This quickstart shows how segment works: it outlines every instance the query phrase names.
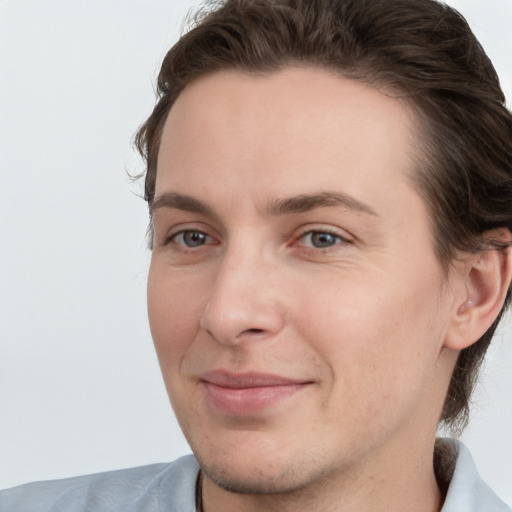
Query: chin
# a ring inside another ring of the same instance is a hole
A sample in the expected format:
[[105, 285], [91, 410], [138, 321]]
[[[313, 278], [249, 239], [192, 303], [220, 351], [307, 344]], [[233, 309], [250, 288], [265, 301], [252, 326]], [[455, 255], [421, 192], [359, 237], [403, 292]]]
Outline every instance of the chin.
[[260, 464], [254, 466], [247, 461], [245, 471], [240, 471], [235, 468], [227, 468], [221, 464], [215, 465], [206, 465], [199, 461], [201, 467], [205, 475], [217, 485], [221, 488], [232, 493], [258, 495], [267, 495], [287, 493], [297, 491], [305, 487], [309, 484], [309, 478], [299, 478], [306, 476], [296, 471], [295, 467], [289, 467], [276, 474], [276, 468], [269, 467], [261, 470]]
[[218, 486], [227, 491], [240, 494], [270, 495], [291, 493], [299, 491], [325, 478], [332, 469], [328, 463], [320, 457], [304, 457], [304, 453], [286, 453], [282, 450], [274, 450], [265, 452], [265, 450], [244, 450], [242, 447], [236, 450], [220, 450], [215, 453], [209, 453], [193, 450], [200, 466], [205, 475]]

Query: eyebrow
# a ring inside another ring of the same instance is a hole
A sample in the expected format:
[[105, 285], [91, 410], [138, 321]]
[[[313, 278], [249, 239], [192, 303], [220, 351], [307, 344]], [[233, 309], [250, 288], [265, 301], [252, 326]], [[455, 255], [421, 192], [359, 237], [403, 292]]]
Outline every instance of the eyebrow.
[[203, 214], [209, 216], [213, 216], [214, 214], [213, 210], [205, 203], [193, 197], [174, 192], [168, 192], [157, 197], [151, 204], [149, 208], [150, 214], [152, 216], [156, 210], [163, 208], [171, 208]]
[[348, 209], [373, 216], [378, 217], [377, 212], [368, 205], [347, 194], [339, 192], [322, 192], [313, 194], [305, 194], [293, 197], [275, 200], [271, 202], [267, 209], [268, 213], [275, 215], [280, 215], [292, 213], [302, 213], [316, 208], [342, 206]]
[[[339, 192], [322, 192], [311, 194], [303, 194], [287, 198], [272, 200], [265, 210], [270, 215], [276, 216], [295, 213], [303, 213], [317, 208], [341, 206], [354, 211], [378, 217], [376, 211], [368, 205], [347, 194]], [[213, 209], [204, 202], [193, 197], [175, 192], [167, 192], [157, 197], [150, 205], [150, 214], [151, 216], [158, 210], [162, 208], [171, 208], [203, 214], [209, 216], [215, 216]]]

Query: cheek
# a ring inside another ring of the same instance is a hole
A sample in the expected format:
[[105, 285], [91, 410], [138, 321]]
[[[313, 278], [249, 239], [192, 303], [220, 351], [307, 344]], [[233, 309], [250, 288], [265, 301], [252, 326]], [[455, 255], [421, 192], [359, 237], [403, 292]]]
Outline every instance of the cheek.
[[345, 401], [350, 410], [366, 415], [389, 406], [391, 400], [395, 400], [398, 406], [402, 402], [414, 399], [414, 395], [420, 394], [429, 380], [434, 378], [436, 363], [442, 337], [441, 322], [437, 322], [437, 302], [439, 295], [438, 288], [427, 282], [419, 282], [413, 287], [410, 282], [405, 286], [388, 279], [366, 279], [360, 275], [340, 280], [337, 286], [326, 284], [316, 296], [296, 293], [304, 298], [295, 310], [308, 312], [298, 318], [305, 337], [330, 368], [333, 380], [333, 399]]
[[148, 279], [148, 313], [151, 332], [160, 364], [165, 379], [168, 373], [172, 374], [172, 370], [184, 357], [193, 341], [198, 329], [202, 306], [200, 287], [195, 285], [196, 281], [185, 277], [181, 277], [175, 272], [167, 272], [160, 270], [157, 266], [152, 264]]

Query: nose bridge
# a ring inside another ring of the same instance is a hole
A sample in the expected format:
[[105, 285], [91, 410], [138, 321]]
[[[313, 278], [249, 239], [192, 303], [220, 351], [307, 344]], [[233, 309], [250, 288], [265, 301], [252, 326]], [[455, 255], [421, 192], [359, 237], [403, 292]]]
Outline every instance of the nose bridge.
[[238, 343], [247, 338], [261, 338], [275, 334], [282, 328], [284, 312], [277, 292], [276, 283], [272, 278], [275, 272], [275, 262], [270, 258], [265, 258], [263, 248], [245, 238], [231, 244], [226, 249], [213, 284], [201, 318], [201, 327], [207, 331], [218, 341], [225, 344]]

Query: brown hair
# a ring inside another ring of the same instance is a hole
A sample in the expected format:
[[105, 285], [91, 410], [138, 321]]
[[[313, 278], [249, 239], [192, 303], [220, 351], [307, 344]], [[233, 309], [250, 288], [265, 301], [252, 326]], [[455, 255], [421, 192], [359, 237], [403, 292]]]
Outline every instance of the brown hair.
[[[512, 228], [512, 117], [506, 106], [495, 69], [463, 17], [455, 10], [434, 0], [228, 0], [211, 4], [196, 15], [194, 27], [182, 37], [167, 54], [163, 62], [157, 84], [158, 101], [151, 115], [137, 133], [136, 144], [146, 162], [145, 197], [150, 206], [154, 199], [157, 161], [161, 133], [168, 113], [180, 92], [197, 77], [223, 69], [233, 69], [253, 73], [267, 73], [295, 64], [318, 66], [407, 97], [418, 113], [425, 136], [420, 168], [414, 177], [419, 190], [431, 209], [436, 252], [445, 271], [458, 251], [503, 250], [506, 244], [484, 238], [484, 234], [495, 228]], [[490, 328], [476, 343], [461, 352], [451, 380], [441, 419], [445, 424], [461, 430], [467, 421], [470, 396], [483, 358], [500, 319], [511, 299], [510, 288], [502, 311]]]

